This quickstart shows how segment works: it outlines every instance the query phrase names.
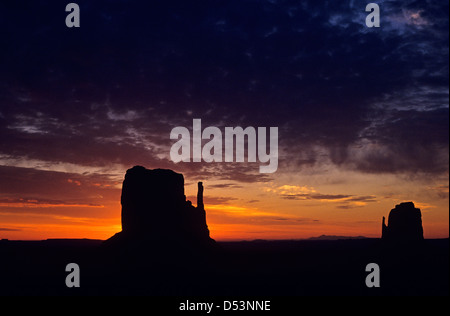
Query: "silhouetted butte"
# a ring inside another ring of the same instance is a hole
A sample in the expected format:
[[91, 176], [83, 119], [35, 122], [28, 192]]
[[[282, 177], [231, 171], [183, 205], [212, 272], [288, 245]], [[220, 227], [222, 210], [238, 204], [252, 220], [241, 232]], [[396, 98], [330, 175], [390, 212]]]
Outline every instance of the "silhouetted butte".
[[122, 209], [122, 231], [109, 239], [106, 243], [143, 243], [150, 242], [188, 245], [193, 246], [203, 246], [213, 244], [214, 240], [210, 238], [206, 220], [206, 216], [203, 204], [203, 186], [201, 182], [198, 183], [198, 196], [197, 207], [193, 206], [191, 202], [186, 200], [184, 189], [184, 176], [171, 170], [161, 169], [150, 170], [140, 166], [135, 166], [127, 171], [123, 182], [121, 199]]
[[385, 217], [383, 217], [382, 228], [382, 239], [390, 241], [417, 241], [424, 240], [421, 214], [421, 210], [415, 207], [414, 202], [406, 202], [398, 205], [393, 209], [390, 212], [387, 226], [385, 222]]

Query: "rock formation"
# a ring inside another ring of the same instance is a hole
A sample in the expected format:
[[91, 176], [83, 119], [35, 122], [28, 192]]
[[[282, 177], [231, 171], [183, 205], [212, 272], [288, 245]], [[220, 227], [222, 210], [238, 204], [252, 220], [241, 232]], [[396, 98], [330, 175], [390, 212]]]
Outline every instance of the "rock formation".
[[171, 170], [158, 169], [150, 170], [140, 166], [135, 166], [127, 171], [123, 182], [121, 199], [122, 209], [122, 231], [108, 240], [113, 243], [119, 240], [126, 243], [165, 243], [191, 245], [205, 245], [215, 242], [210, 238], [206, 220], [206, 216], [203, 204], [203, 185], [199, 181], [198, 188], [198, 197], [197, 207], [193, 206], [191, 202], [186, 200], [184, 189], [184, 176]]
[[398, 205], [393, 209], [390, 212], [387, 226], [385, 222], [385, 217], [383, 217], [382, 226], [382, 239], [392, 241], [414, 241], [423, 240], [423, 231], [421, 215], [421, 210], [415, 207], [414, 202], [406, 202]]

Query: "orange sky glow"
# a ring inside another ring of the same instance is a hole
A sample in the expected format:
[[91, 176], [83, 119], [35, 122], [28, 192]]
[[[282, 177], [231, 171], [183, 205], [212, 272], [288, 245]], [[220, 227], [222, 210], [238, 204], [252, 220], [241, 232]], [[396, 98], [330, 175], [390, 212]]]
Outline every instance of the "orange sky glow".
[[[361, 175], [349, 172], [345, 173], [347, 180], [343, 181], [342, 172], [336, 169], [323, 174], [307, 175], [302, 176], [280, 175], [272, 181], [248, 184], [231, 181], [205, 181], [205, 206], [211, 237], [217, 240], [294, 239], [303, 239], [323, 235], [381, 237], [381, 220], [398, 203], [412, 200], [422, 211], [425, 238], [447, 238], [449, 233], [448, 222], [448, 187], [444, 183], [439, 186], [418, 186], [417, 181], [408, 182], [396, 176]], [[81, 176], [73, 180], [73, 174], [46, 171], [53, 176], [61, 178], [67, 198], [60, 200], [56, 199], [58, 194], [61, 199], [61, 195], [57, 190], [53, 198], [47, 194], [47, 198], [31, 198], [1, 199], [0, 204], [0, 237], [13, 240], [40, 240], [50, 238], [84, 238], [105, 240], [121, 230], [121, 213], [120, 198], [121, 182], [118, 175], [113, 181], [106, 179], [103, 183]], [[196, 204], [196, 181], [201, 179], [186, 179], [185, 191], [187, 198]]]

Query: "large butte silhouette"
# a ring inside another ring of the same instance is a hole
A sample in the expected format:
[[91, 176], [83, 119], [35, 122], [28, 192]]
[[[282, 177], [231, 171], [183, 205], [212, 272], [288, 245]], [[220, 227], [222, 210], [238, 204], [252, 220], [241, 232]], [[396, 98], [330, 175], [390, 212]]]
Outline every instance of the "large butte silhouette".
[[135, 166], [127, 171], [123, 182], [121, 199], [122, 211], [121, 215], [122, 231], [116, 234], [107, 241], [108, 244], [139, 244], [146, 243], [191, 246], [206, 246], [214, 244], [214, 240], [210, 238], [203, 201], [203, 182], [198, 183], [197, 207], [195, 207], [186, 198], [184, 190], [184, 176], [171, 170], [161, 169], [150, 170], [140, 166]]
[[415, 207], [414, 202], [405, 202], [398, 205], [390, 211], [388, 219], [388, 226], [385, 222], [385, 217], [383, 217], [382, 226], [382, 239], [389, 241], [419, 241], [424, 239], [423, 234], [422, 218], [420, 209]]

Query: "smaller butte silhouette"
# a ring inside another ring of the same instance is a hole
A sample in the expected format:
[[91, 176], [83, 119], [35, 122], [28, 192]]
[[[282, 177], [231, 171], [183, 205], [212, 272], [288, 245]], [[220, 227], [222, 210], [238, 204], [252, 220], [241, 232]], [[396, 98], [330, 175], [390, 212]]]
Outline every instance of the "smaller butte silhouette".
[[383, 217], [382, 226], [382, 239], [389, 241], [418, 241], [424, 239], [423, 234], [422, 218], [420, 209], [415, 207], [414, 202], [406, 202], [395, 206], [395, 208], [391, 210], [388, 219], [388, 226], [385, 222], [385, 217]]
[[203, 203], [203, 182], [198, 183], [197, 207], [193, 206], [191, 202], [186, 200], [184, 189], [184, 176], [171, 170], [161, 169], [150, 170], [140, 166], [135, 166], [127, 171], [123, 182], [121, 199], [122, 209], [121, 219], [122, 223], [122, 230], [106, 241], [110, 244], [145, 243], [168, 244], [181, 244], [189, 246], [205, 246], [213, 244], [214, 240], [210, 238], [209, 231], [206, 221], [206, 215]]

